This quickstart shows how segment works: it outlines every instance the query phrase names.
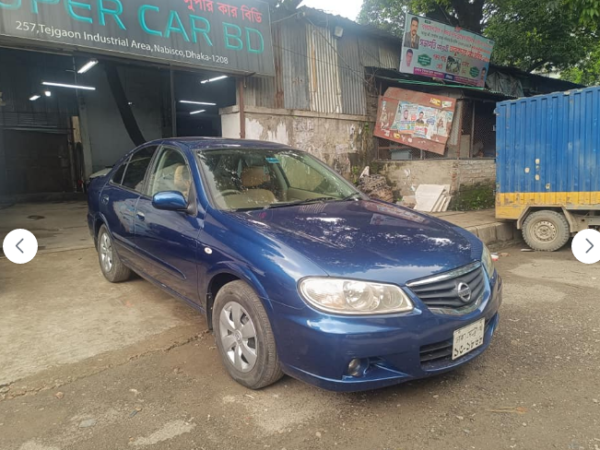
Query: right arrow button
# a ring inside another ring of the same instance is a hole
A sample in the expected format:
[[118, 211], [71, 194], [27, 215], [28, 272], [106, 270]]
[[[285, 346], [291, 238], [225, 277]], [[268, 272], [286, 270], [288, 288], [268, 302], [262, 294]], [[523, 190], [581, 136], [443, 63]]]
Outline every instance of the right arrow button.
[[593, 264], [600, 261], [600, 232], [592, 229], [586, 229], [588, 230], [583, 230], [576, 234], [572, 242], [572, 251], [575, 257], [581, 262], [587, 264]]

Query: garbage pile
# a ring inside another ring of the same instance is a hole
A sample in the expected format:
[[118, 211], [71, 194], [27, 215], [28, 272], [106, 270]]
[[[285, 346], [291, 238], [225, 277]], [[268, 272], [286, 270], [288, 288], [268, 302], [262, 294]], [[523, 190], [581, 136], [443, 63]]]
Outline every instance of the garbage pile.
[[392, 189], [388, 186], [387, 181], [384, 176], [378, 175], [369, 175], [367, 174], [360, 177], [358, 188], [370, 197], [376, 199], [392, 203], [394, 200]]

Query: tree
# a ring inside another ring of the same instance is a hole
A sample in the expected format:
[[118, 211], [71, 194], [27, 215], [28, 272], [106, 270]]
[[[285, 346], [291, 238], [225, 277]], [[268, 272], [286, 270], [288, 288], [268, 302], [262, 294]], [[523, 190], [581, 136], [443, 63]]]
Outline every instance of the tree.
[[546, 3], [527, 0], [495, 0], [496, 12], [489, 18], [484, 31], [486, 36], [494, 39], [496, 43], [492, 58], [498, 64], [515, 66], [529, 72], [536, 70], [564, 70], [575, 65], [586, 58], [595, 43], [596, 38], [589, 28], [581, 24], [577, 12], [568, 4], [559, 0]]
[[501, 65], [511, 65], [526, 71], [557, 69], [562, 70], [572, 67], [589, 56], [597, 38], [589, 20], [581, 21], [583, 9], [587, 12], [585, 17], [598, 17], [594, 11], [600, 11], [600, 0], [551, 0], [547, 2], [534, 0], [365, 0], [359, 19], [360, 23], [370, 23], [388, 30], [399, 36], [402, 36], [403, 14], [409, 11], [477, 33], [480, 33], [496, 41], [491, 61]]
[[487, 0], [364, 0], [358, 19], [359, 23], [371, 23], [400, 36], [403, 26], [404, 14], [409, 13], [425, 15], [429, 18], [467, 29], [476, 33], [480, 33], [484, 22], [484, 9]]
[[600, 45], [597, 45], [586, 58], [575, 66], [567, 69], [561, 72], [561, 79], [588, 86], [600, 84]]
[[597, 27], [597, 25], [600, 20], [600, 0], [567, 0], [567, 3], [578, 16], [579, 16], [581, 24], [589, 26]]

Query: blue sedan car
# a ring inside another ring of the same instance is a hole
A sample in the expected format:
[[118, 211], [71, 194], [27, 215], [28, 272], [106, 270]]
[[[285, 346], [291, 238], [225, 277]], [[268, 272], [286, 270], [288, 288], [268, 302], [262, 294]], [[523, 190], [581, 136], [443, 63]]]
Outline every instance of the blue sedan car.
[[98, 251], [100, 267], [108, 282], [127, 281], [132, 271], [205, 313], [224, 365], [232, 379], [255, 390], [272, 384], [285, 374], [330, 390], [355, 391], [376, 388], [442, 373], [470, 361], [488, 348], [497, 325], [502, 286], [487, 248], [475, 235], [448, 223], [398, 206], [367, 198], [336, 173], [311, 155], [280, 144], [256, 141], [200, 138], [180, 138], [150, 142], [130, 152], [105, 176], [95, 179], [90, 185], [88, 223]]

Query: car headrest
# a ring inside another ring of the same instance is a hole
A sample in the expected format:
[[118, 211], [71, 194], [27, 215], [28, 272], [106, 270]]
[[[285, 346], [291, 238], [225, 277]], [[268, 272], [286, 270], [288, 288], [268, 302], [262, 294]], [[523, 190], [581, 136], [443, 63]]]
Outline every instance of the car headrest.
[[249, 188], [254, 188], [259, 186], [269, 181], [269, 176], [266, 172], [264, 166], [256, 166], [254, 167], [248, 167], [243, 169], [241, 175], [241, 182], [244, 187]]
[[189, 190], [191, 184], [190, 175], [189, 171], [186, 166], [182, 164], [178, 166], [175, 170], [174, 175], [174, 184], [176, 188], [185, 194], [187, 194]]

